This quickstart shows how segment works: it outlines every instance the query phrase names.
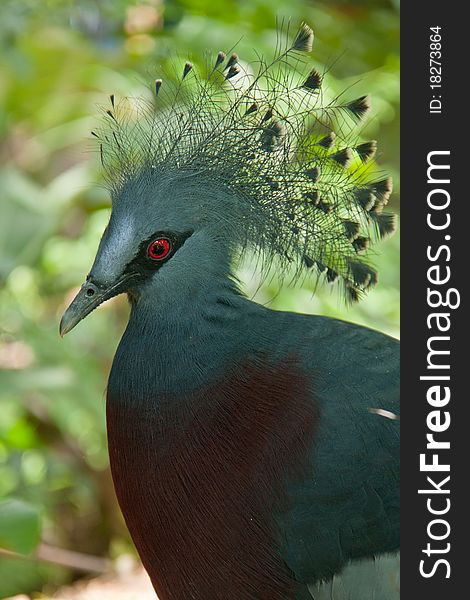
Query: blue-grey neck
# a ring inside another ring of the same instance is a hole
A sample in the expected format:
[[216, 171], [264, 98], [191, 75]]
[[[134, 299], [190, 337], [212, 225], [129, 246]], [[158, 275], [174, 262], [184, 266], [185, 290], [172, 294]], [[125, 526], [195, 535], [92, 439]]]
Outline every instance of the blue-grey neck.
[[[227, 372], [227, 365], [233, 365], [237, 358], [249, 355], [251, 333], [247, 325], [250, 315], [263, 309], [242, 296], [231, 273], [230, 265], [231, 259], [229, 250], [206, 234], [202, 232], [194, 234], [195, 239], [182, 247], [171, 261], [136, 289], [130, 291], [131, 309], [129, 322], [116, 354], [108, 388], [111, 396], [122, 397], [126, 390], [146, 398], [157, 393], [180, 393], [197, 389]], [[195, 243], [207, 250], [195, 260], [191, 253]]]

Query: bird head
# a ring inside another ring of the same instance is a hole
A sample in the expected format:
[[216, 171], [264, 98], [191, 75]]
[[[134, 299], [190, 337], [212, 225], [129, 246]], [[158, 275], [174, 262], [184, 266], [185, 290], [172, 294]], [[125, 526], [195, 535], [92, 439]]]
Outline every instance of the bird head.
[[214, 272], [216, 265], [239, 260], [248, 249], [256, 254], [263, 273], [267, 274], [274, 264], [281, 279], [287, 275], [295, 281], [307, 273], [328, 283], [339, 281], [348, 300], [356, 301], [377, 282], [377, 273], [368, 261], [367, 250], [371, 242], [394, 232], [396, 216], [383, 211], [392, 191], [391, 179], [378, 177], [374, 166], [375, 142], [362, 142], [353, 131], [370, 109], [367, 96], [344, 102], [340, 97], [324, 102], [323, 76], [315, 67], [303, 73], [304, 55], [312, 49], [313, 31], [304, 23], [293, 41], [279, 44], [271, 62], [243, 63], [235, 53], [228, 57], [221, 51], [202, 77], [189, 61], [184, 65], [181, 79], [155, 80], [152, 101], [125, 99], [118, 103], [112, 94], [110, 108], [104, 108], [103, 125], [91, 134], [97, 139], [101, 161], [112, 199], [112, 213], [89, 276], [62, 318], [60, 329], [63, 336], [103, 301], [125, 291], [135, 303], [146, 294], [175, 283], [184, 286], [190, 275]]
[[[113, 199], [113, 207], [109, 221], [101, 239], [93, 265], [82, 287], [62, 317], [60, 331], [62, 336], [69, 332], [73, 327], [103, 302], [121, 293], [127, 293], [131, 301], [136, 301], [145, 293], [154, 295], [160, 291], [167, 294], [170, 286], [174, 294], [178, 285], [187, 286], [189, 275], [201, 279], [209, 273], [215, 271], [220, 262], [228, 257], [229, 249], [222, 231], [227, 229], [204, 217], [209, 212], [207, 208], [216, 197], [219, 204], [224, 201], [224, 191], [209, 184], [204, 187], [196, 176], [165, 178], [165, 174], [145, 169], [126, 183]], [[226, 203], [229, 197], [225, 194]]]

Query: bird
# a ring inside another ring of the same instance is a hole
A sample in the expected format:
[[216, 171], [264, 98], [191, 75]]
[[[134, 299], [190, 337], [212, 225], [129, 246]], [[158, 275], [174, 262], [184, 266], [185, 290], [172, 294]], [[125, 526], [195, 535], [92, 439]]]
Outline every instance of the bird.
[[358, 132], [370, 108], [369, 96], [347, 99], [347, 92], [334, 97], [324, 85], [325, 73], [310, 65], [314, 31], [304, 22], [293, 37], [280, 30], [273, 58], [245, 61], [236, 54], [222, 52], [199, 68], [190, 62], [153, 82], [151, 91], [141, 99], [111, 97], [94, 135], [111, 201], [111, 214], [87, 279], [60, 320], [62, 337], [105, 300], [126, 293], [130, 304], [129, 320], [114, 357], [106, 393], [106, 416], [110, 463], [117, 498], [132, 539], [160, 600], [393, 600], [399, 598], [399, 341], [369, 328], [327, 317], [275, 310], [256, 301], [244, 292], [236, 270], [243, 261], [250, 261], [262, 282], [275, 276], [282, 286], [310, 280], [334, 288], [346, 303], [359, 301], [379, 280], [368, 247], [396, 231], [396, 215], [385, 210], [393, 184], [375, 164], [376, 141], [362, 142]]

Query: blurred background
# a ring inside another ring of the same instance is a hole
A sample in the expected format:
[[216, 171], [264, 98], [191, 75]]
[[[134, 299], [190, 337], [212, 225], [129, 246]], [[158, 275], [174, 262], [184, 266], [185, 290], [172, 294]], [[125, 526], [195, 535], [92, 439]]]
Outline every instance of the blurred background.
[[[352, 98], [369, 92], [373, 99], [373, 114], [363, 133], [365, 138], [379, 139], [378, 164], [394, 176], [393, 210], [399, 209], [399, 0], [159, 0], [1, 0], [0, 5], [0, 561], [0, 599], [19, 593], [51, 593], [59, 586], [92, 572], [102, 572], [134, 552], [115, 501], [108, 468], [104, 413], [104, 390], [113, 354], [129, 313], [124, 297], [107, 303], [62, 341], [57, 334], [60, 315], [88, 271], [109, 213], [109, 198], [101, 185], [99, 161], [89, 138], [98, 117], [97, 105], [106, 103], [109, 94], [139, 96], [145, 85], [157, 76], [159, 66], [177, 55], [190, 58], [208, 51], [229, 50], [235, 43], [245, 59], [255, 58], [252, 47], [270, 56], [276, 37], [276, 18], [289, 17], [296, 28], [305, 19], [315, 30], [313, 60], [320, 71], [328, 67], [327, 85], [334, 93], [353, 85]], [[256, 299], [278, 309], [320, 313], [356, 321], [398, 337], [399, 265], [399, 235], [378, 246], [376, 260], [381, 275], [379, 286], [358, 306], [347, 308], [338, 296], [327, 289], [287, 289], [276, 295], [276, 286], [263, 286]], [[242, 272], [248, 290], [257, 287], [246, 266]]]

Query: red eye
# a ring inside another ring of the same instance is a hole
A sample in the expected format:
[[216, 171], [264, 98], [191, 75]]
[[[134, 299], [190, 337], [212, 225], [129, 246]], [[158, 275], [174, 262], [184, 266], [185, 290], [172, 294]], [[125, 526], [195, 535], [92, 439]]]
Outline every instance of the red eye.
[[170, 241], [166, 238], [162, 238], [156, 240], [149, 245], [148, 250], [148, 255], [151, 259], [156, 260], [161, 260], [165, 258], [169, 253], [171, 249]]

